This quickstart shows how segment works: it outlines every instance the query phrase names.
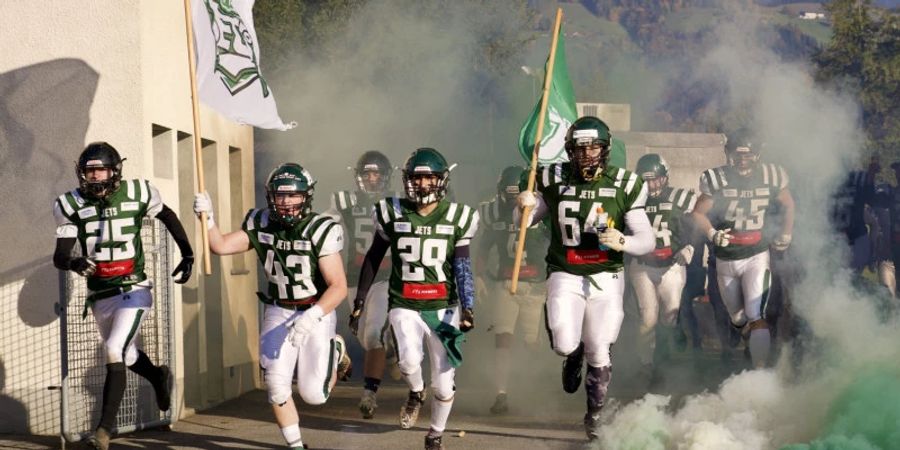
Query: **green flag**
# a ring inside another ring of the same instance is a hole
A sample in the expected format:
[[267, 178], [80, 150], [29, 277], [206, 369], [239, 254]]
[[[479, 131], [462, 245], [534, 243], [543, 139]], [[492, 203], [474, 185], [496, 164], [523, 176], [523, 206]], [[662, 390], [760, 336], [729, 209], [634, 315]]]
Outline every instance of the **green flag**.
[[[545, 77], [549, 75], [552, 79], [550, 85], [547, 109], [545, 116], [538, 164], [543, 165], [568, 160], [564, 148], [564, 138], [569, 127], [578, 117], [573, 89], [568, 73], [564, 41], [564, 35], [560, 27], [553, 70], [552, 74], [548, 73], [545, 66]], [[519, 150], [524, 159], [530, 163], [535, 141], [541, 104], [540, 99], [520, 131], [519, 142]]]

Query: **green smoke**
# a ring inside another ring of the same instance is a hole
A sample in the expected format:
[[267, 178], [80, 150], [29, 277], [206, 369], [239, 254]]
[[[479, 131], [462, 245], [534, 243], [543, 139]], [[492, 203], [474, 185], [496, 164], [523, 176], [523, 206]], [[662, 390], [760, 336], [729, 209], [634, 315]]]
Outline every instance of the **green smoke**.
[[782, 450], [885, 450], [900, 449], [900, 378], [896, 370], [880, 368], [870, 370], [864, 373], [841, 394], [832, 405], [829, 412], [828, 424], [822, 436], [808, 444], [795, 444], [782, 447]]

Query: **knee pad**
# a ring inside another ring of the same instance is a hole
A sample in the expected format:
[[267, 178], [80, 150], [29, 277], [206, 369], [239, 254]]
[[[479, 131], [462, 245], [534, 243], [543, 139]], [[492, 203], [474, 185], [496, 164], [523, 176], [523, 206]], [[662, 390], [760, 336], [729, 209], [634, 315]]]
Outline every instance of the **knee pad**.
[[[108, 364], [117, 363], [125, 363], [125, 349], [116, 343], [106, 342], [104, 345], [104, 349], [106, 353], [107, 361]], [[136, 354], [135, 359], [136, 361]]]
[[581, 343], [576, 343], [572, 346], [563, 348], [558, 345], [559, 344], [554, 342], [553, 349], [558, 355], [566, 357], [577, 351]]
[[445, 386], [433, 384], [431, 388], [435, 399], [444, 402], [448, 402], [453, 400], [455, 392], [455, 385]]
[[588, 352], [585, 352], [585, 360], [588, 365], [594, 367], [603, 367], [611, 365], [611, 358], [610, 354], [609, 345], [603, 346], [603, 347], [603, 348]]
[[320, 405], [325, 403], [328, 397], [328, 393], [324, 392], [321, 385], [317, 383], [310, 383], [315, 386], [309, 387], [301, 386], [300, 391], [300, 396], [304, 402], [310, 405]]
[[285, 376], [268, 371], [265, 371], [264, 375], [269, 403], [275, 405], [280, 405], [286, 402], [292, 395], [292, 376]]
[[417, 360], [413, 358], [400, 358], [397, 364], [400, 372], [406, 375], [412, 374], [419, 370], [420, 371], [421, 359]]

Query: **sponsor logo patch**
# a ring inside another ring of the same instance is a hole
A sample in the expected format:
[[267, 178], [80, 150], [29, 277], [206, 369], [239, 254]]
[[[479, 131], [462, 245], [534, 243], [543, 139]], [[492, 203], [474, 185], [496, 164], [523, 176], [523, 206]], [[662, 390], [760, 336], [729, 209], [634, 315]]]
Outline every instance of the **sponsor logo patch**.
[[121, 210], [124, 211], [137, 211], [139, 208], [139, 203], [137, 202], [122, 202], [121, 205]]
[[723, 196], [728, 197], [737, 197], [738, 193], [737, 189], [723, 189], [722, 192], [723, 192]]
[[78, 216], [83, 219], [84, 219], [97, 216], [97, 211], [95, 207], [87, 207], [89, 208], [84, 208], [78, 211]]
[[437, 225], [436, 228], [436, 232], [437, 234], [448, 235], [453, 235], [454, 231], [454, 227], [450, 225]]
[[757, 196], [768, 196], [770, 195], [770, 191], [769, 188], [757, 188], [755, 191]]
[[616, 189], [614, 188], [601, 188], [597, 190], [597, 193], [598, 197], [615, 197], [616, 195]]
[[661, 211], [672, 210], [672, 203], [663, 203], [659, 205], [660, 212]]
[[394, 225], [394, 231], [397, 232], [405, 232], [407, 233], [412, 231], [411, 223], [407, 222], [395, 222]]
[[258, 232], [258, 239], [260, 243], [262, 243], [272, 245], [274, 244], [274, 235], [269, 233], [262, 232]]
[[311, 248], [311, 243], [310, 241], [302, 240], [296, 240], [293, 242], [294, 250], [310, 250]]
[[559, 189], [560, 195], [565, 196], [572, 196], [576, 195], [576, 190], [574, 186], [559, 186]]

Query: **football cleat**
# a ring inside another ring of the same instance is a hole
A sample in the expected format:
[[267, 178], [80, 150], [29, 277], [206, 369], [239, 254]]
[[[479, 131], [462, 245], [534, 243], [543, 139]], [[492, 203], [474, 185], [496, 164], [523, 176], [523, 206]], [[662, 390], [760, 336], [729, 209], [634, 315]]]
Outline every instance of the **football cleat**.
[[352, 362], [349, 356], [344, 339], [339, 334], [334, 337], [336, 349], [339, 355], [337, 369], [337, 379], [341, 381], [348, 381], [352, 375]]
[[87, 446], [92, 449], [97, 450], [108, 450], [111, 437], [109, 431], [102, 427], [98, 427], [94, 434], [89, 437], [86, 441]]
[[424, 390], [419, 392], [410, 391], [406, 403], [401, 407], [400, 414], [400, 425], [402, 429], [411, 429], [415, 424], [426, 396]]
[[496, 398], [494, 403], [490, 410], [492, 414], [498, 415], [507, 413], [509, 408], [508, 409], [507, 394], [505, 393], [499, 393]]
[[600, 410], [598, 410], [593, 412], [589, 411], [585, 413], [584, 420], [584, 425], [586, 434], [589, 441], [593, 442], [599, 440], [600, 414]]
[[376, 397], [376, 393], [370, 390], [365, 389], [361, 398], [359, 405], [359, 409], [364, 419], [371, 419], [374, 417], [377, 406]]
[[568, 393], [575, 393], [578, 389], [582, 380], [583, 357], [584, 351], [584, 344], [581, 342], [574, 352], [567, 356], [563, 363], [562, 374], [562, 382], [564, 391]]
[[443, 450], [444, 448], [442, 444], [442, 436], [433, 436], [429, 434], [425, 438], [425, 444], [424, 446], [425, 450]]

